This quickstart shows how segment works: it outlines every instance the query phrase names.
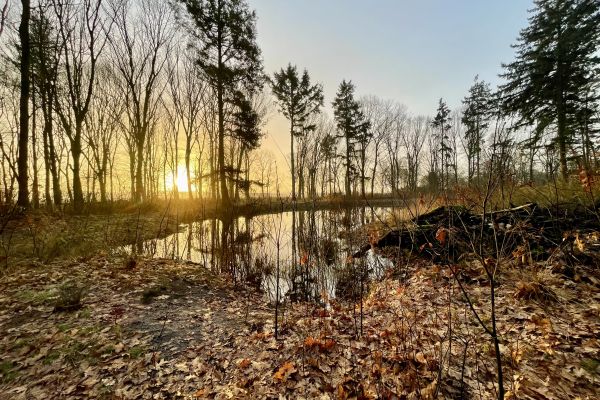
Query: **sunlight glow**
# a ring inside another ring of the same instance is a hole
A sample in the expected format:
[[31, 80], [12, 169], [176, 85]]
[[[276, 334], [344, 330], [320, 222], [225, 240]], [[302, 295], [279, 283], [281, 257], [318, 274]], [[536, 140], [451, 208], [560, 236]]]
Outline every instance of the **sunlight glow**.
[[[188, 183], [186, 169], [184, 165], [178, 165], [177, 172], [176, 176], [172, 173], [167, 176], [166, 181], [166, 191], [173, 191], [176, 187], [179, 192], [188, 192]], [[192, 184], [192, 190], [194, 190], [194, 184]]]

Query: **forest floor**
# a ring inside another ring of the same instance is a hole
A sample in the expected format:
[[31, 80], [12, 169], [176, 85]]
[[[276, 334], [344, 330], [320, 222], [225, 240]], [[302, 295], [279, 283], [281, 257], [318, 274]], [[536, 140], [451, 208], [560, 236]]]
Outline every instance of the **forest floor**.
[[[0, 399], [78, 399], [82, 398], [135, 399], [201, 398], [342, 399], [495, 398], [497, 388], [494, 346], [474, 317], [450, 269], [419, 260], [398, 266], [402, 271], [372, 285], [362, 305], [362, 324], [359, 303], [322, 299], [327, 306], [312, 304], [285, 304], [278, 339], [274, 337], [274, 311], [261, 294], [218, 277], [198, 265], [167, 260], [136, 260], [98, 253], [91, 257], [26, 265], [0, 278]], [[596, 399], [600, 389], [600, 272], [597, 267], [565, 267], [558, 260], [527, 267], [510, 262], [500, 268], [496, 301], [500, 346], [507, 399]], [[484, 323], [489, 323], [490, 311], [489, 286], [481, 265], [465, 262], [457, 273]], [[65, 312], [65, 299], [82, 294], [82, 307]]]

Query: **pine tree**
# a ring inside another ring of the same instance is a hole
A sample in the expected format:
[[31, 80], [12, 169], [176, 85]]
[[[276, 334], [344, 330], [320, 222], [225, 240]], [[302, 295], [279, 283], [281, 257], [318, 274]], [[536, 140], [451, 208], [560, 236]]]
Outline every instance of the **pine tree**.
[[248, 198], [251, 182], [247, 179], [241, 178], [243, 172], [248, 173], [247, 168], [244, 172], [242, 168], [242, 163], [247, 157], [249, 152], [259, 147], [263, 134], [260, 128], [260, 118], [248, 96], [239, 91], [232, 100], [232, 104], [235, 110], [232, 112], [230, 125], [231, 135], [240, 142], [240, 146], [238, 159], [236, 168], [231, 167], [231, 180], [236, 184], [236, 199], [237, 197], [238, 189], [242, 189]]
[[436, 134], [437, 148], [432, 150], [440, 153], [440, 161], [439, 165], [440, 169], [440, 181], [442, 190], [446, 190], [448, 186], [449, 169], [453, 167], [456, 168], [452, 162], [452, 147], [450, 142], [449, 131], [451, 129], [450, 120], [450, 110], [442, 98], [440, 98], [436, 116], [435, 117], [432, 122], [432, 126], [438, 130]]
[[600, 43], [600, 3], [596, 0], [536, 0], [529, 22], [529, 26], [521, 31], [517, 44], [513, 46], [516, 50], [516, 59], [511, 63], [503, 65], [505, 72], [501, 76], [507, 80], [500, 88], [502, 104], [505, 111], [518, 116], [518, 125], [536, 125], [539, 132], [552, 129], [554, 133], [553, 143], [558, 149], [561, 176], [566, 180], [568, 176], [567, 153], [575, 138], [576, 131], [581, 128], [582, 114], [587, 115], [585, 109], [592, 105], [597, 106], [598, 94], [595, 86], [600, 60], [597, 50]]
[[227, 173], [225, 163], [225, 145], [226, 101], [233, 98], [236, 90], [244, 89], [251, 91], [253, 87], [260, 85], [262, 78], [262, 63], [260, 50], [256, 42], [256, 15], [254, 11], [250, 11], [247, 4], [244, 0], [180, 0], [185, 6], [194, 26], [192, 33], [198, 41], [196, 45], [198, 52], [197, 62], [208, 81], [215, 91], [217, 96], [218, 120], [218, 135], [217, 158], [221, 190], [222, 202], [225, 207], [231, 203], [227, 186]]
[[324, 101], [323, 94], [323, 90], [320, 84], [311, 84], [308, 72], [305, 70], [300, 78], [296, 67], [289, 64], [286, 69], [282, 69], [274, 74], [271, 84], [272, 90], [279, 103], [281, 111], [290, 122], [291, 169], [292, 181], [292, 199], [296, 200], [296, 178], [294, 152], [294, 138], [304, 134], [315, 129], [314, 125], [309, 124], [310, 117], [318, 112]]
[[334, 115], [338, 129], [344, 138], [346, 146], [345, 162], [346, 170], [345, 188], [346, 196], [351, 196], [351, 181], [354, 175], [355, 169], [352, 163], [352, 158], [355, 152], [355, 144], [368, 140], [370, 127], [370, 123], [366, 118], [359, 103], [354, 99], [354, 92], [355, 88], [352, 82], [344, 80], [340, 85], [335, 99], [332, 104], [334, 108]]
[[491, 99], [492, 95], [489, 83], [479, 80], [478, 76], [476, 76], [473, 84], [469, 90], [469, 94], [463, 100], [464, 109], [461, 121], [466, 126], [464, 137], [466, 144], [466, 153], [468, 161], [468, 180], [470, 184], [476, 174], [478, 181], [480, 177], [481, 153], [484, 140], [484, 134], [488, 127], [491, 116]]

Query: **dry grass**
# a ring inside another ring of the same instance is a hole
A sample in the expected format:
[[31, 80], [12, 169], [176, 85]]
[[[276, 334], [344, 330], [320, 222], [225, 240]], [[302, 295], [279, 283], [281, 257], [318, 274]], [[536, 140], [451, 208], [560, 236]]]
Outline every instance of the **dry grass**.
[[553, 278], [551, 273], [545, 270], [541, 270], [521, 277], [521, 279], [517, 281], [514, 297], [521, 300], [530, 301], [535, 301], [544, 304], [559, 302], [559, 295], [551, 288], [554, 286], [552, 282]]

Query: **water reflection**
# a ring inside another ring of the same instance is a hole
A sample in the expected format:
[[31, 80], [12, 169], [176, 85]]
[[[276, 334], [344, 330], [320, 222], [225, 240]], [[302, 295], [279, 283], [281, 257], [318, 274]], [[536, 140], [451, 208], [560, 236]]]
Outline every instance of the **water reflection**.
[[252, 284], [263, 289], [270, 301], [287, 296], [293, 300], [320, 300], [336, 297], [357, 289], [361, 274], [378, 277], [391, 265], [390, 261], [370, 251], [364, 259], [354, 260], [351, 256], [365, 241], [365, 234], [356, 234], [355, 229], [377, 218], [383, 219], [392, 209], [382, 209], [350, 208], [352, 209], [294, 211], [250, 217], [239, 217], [226, 220], [211, 219], [182, 225], [179, 232], [163, 238], [140, 242], [135, 247], [137, 253], [148, 256], [191, 261], [207, 268], [216, 273], [227, 273], [238, 281]]

